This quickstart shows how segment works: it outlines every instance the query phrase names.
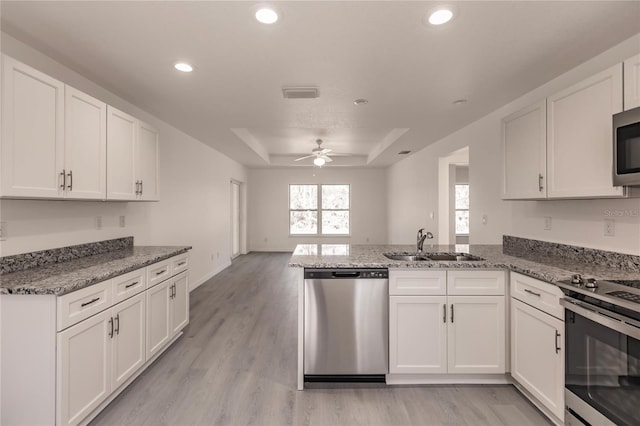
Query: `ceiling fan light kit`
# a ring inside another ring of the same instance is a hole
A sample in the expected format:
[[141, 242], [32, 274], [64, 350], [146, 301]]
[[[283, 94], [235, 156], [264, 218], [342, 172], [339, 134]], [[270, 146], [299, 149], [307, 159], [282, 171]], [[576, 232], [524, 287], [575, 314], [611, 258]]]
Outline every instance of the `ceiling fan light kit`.
[[313, 161], [314, 165], [319, 166], [317, 167], [322, 167], [326, 162], [324, 158], [320, 157], [316, 157]]

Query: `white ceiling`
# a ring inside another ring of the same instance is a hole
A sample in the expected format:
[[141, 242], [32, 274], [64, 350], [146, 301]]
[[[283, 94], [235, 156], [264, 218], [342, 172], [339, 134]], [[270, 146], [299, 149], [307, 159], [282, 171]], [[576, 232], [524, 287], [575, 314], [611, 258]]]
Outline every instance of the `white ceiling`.
[[[312, 165], [311, 159], [295, 163], [293, 159], [311, 153], [317, 137], [324, 140], [323, 147], [354, 156], [336, 158], [332, 165], [388, 166], [404, 157], [397, 154], [400, 150], [419, 150], [640, 31], [640, 2], [636, 1], [541, 1], [455, 2], [459, 16], [444, 27], [428, 27], [421, 22], [425, 13], [441, 2], [403, 1], [274, 1], [282, 16], [276, 25], [267, 26], [257, 23], [250, 14], [256, 2], [234, 1], [117, 2], [113, 1], [1, 1], [2, 30], [44, 52], [120, 96], [249, 167]], [[286, 86], [318, 86], [319, 99], [284, 100], [281, 90]], [[180, 74], [171, 67], [178, 60], [190, 61], [196, 69], [190, 74]], [[357, 107], [352, 100], [366, 98], [370, 103]], [[466, 104], [453, 105], [454, 99], [467, 98]]]

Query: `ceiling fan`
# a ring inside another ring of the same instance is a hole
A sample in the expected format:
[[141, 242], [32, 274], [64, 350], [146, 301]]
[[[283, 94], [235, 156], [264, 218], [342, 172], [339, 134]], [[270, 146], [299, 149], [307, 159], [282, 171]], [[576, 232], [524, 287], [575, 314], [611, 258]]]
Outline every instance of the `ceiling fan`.
[[[332, 152], [332, 149], [323, 148], [321, 147], [322, 139], [318, 139], [315, 141], [319, 147], [313, 149], [311, 155], [304, 156], [296, 159], [293, 161], [298, 161], [303, 160], [309, 158], [314, 158], [313, 162], [316, 166], [320, 167], [324, 165], [325, 163], [333, 161], [328, 154]], [[348, 155], [346, 154], [340, 154], [334, 153], [330, 155]]]

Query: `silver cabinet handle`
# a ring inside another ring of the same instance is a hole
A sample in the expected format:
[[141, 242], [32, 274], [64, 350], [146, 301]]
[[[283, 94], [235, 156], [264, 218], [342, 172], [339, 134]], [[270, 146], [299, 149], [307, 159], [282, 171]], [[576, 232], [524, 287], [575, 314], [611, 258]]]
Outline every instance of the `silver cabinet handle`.
[[125, 289], [127, 289], [138, 284], [138, 281], [136, 281], [130, 284], [126, 285], [125, 284]]
[[140, 195], [143, 195], [143, 180], [140, 180]]
[[443, 323], [446, 323], [446, 304], [444, 304], [443, 307]]
[[185, 264], [187, 262], [185, 261], [181, 261], [183, 262], [179, 262], [177, 265], [177, 266], [181, 266]]
[[454, 323], [454, 304], [451, 304], [451, 323]]
[[561, 336], [560, 334], [556, 329], [555, 332], [555, 350], [556, 354], [559, 353], [559, 352], [561, 349], [558, 342], [558, 338]]
[[163, 270], [158, 272], [157, 271], [156, 276], [158, 276], [166, 272], [166, 270]]
[[140, 192], [139, 187], [140, 181], [136, 180], [135, 185], [135, 194], [138, 195], [139, 195]]
[[535, 296], [540, 297], [541, 297], [541, 294], [528, 289], [524, 289], [524, 291]]
[[114, 323], [113, 318], [112, 316], [109, 320], [110, 326], [109, 338], [113, 338], [114, 328]]
[[119, 335], [119, 330], [120, 326], [119, 319], [119, 314], [117, 314], [115, 320], [116, 325], [115, 327], [115, 331], [116, 335]]
[[67, 187], [69, 191], [72, 191], [73, 183], [73, 177], [71, 169], [67, 175], [69, 178], [69, 185]]
[[60, 189], [65, 190], [66, 186], [66, 171], [64, 168], [60, 174], [60, 175], [62, 178], [62, 184], [60, 185]]
[[544, 188], [542, 183], [544, 178], [542, 174], [539, 174], [538, 179], [539, 191], [542, 192]]
[[98, 301], [101, 299], [98, 297], [87, 302], [81, 303], [81, 307], [84, 307], [94, 303], [97, 301]]

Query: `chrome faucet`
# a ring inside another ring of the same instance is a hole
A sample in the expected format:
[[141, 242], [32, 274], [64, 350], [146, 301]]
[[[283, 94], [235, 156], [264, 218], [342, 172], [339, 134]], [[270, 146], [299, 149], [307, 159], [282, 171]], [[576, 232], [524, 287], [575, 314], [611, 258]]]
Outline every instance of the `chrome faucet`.
[[420, 254], [423, 252], [423, 247], [425, 239], [433, 239], [434, 235], [430, 232], [428, 230], [425, 234], [424, 232], [424, 228], [420, 228], [418, 231], [417, 236], [417, 253]]

